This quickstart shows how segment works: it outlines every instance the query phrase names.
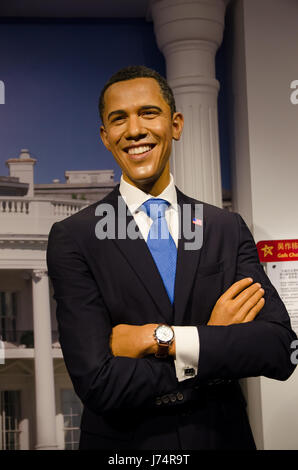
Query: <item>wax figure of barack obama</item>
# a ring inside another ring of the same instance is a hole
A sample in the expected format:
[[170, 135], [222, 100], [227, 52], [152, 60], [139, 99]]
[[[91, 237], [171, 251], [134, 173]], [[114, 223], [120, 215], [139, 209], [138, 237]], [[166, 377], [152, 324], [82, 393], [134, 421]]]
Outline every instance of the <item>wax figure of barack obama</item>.
[[[183, 126], [183, 116], [176, 110], [173, 95], [166, 81], [154, 71], [140, 66], [124, 68], [114, 75], [105, 86], [100, 97], [101, 137], [105, 146], [111, 151], [122, 170], [121, 183], [102, 200], [53, 225], [49, 238], [47, 258], [49, 275], [53, 284], [62, 351], [74, 388], [84, 405], [81, 427], [80, 449], [251, 449], [255, 447], [246, 413], [246, 405], [238, 382], [239, 378], [262, 375], [279, 380], [286, 380], [293, 371], [290, 344], [296, 337], [291, 328], [287, 311], [260, 264], [253, 239], [241, 216], [203, 203], [203, 218], [196, 218], [195, 206], [201, 204], [176, 189], [169, 167], [169, 159], [173, 140], [179, 140]], [[186, 240], [180, 226], [185, 207], [190, 208], [190, 225], [203, 235], [202, 247], [186, 250]], [[98, 237], [95, 226], [106, 216], [103, 208], [112, 207], [116, 215], [114, 236]], [[138, 237], [118, 237], [117, 227], [125, 219], [119, 213], [119, 198], [127, 209], [126, 224], [134, 227]], [[163, 232], [168, 236], [152, 235], [152, 229]]]

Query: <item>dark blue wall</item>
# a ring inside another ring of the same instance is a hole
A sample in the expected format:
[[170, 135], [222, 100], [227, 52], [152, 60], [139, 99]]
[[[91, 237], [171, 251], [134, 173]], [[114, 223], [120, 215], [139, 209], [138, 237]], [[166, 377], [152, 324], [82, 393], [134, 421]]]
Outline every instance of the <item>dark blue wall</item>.
[[[4, 81], [6, 88], [6, 104], [0, 106], [0, 175], [9, 174], [4, 163], [6, 159], [18, 156], [21, 147], [30, 149], [32, 156], [38, 159], [35, 171], [35, 182], [50, 182], [54, 177], [64, 181], [64, 170], [97, 169], [114, 169], [117, 181], [120, 177], [120, 171], [112, 156], [104, 147], [99, 138], [98, 96], [103, 85], [110, 75], [123, 66], [131, 64], [143, 64], [153, 68], [165, 76], [165, 62], [156, 45], [152, 24], [143, 20], [127, 19], [123, 20], [108, 19], [95, 21], [90, 20], [74, 21], [12, 21], [0, 23], [1, 66], [0, 71], [0, 80]], [[223, 187], [229, 186], [229, 169], [223, 131], [221, 134]], [[218, 69], [220, 75], [223, 67], [219, 63]]]
[[148, 23], [143, 20], [118, 20], [114, 19], [94, 22], [16, 23], [0, 24], [1, 63], [0, 79], [4, 81], [6, 88], [6, 104], [0, 106], [0, 174], [7, 174], [4, 164], [6, 159], [17, 156], [21, 148], [28, 148], [38, 160], [35, 173], [35, 182], [49, 182], [54, 178], [64, 179], [64, 170], [95, 169], [115, 168], [117, 180], [120, 176], [120, 171], [113, 158], [100, 141], [97, 104], [100, 90], [110, 75], [123, 66], [131, 64], [143, 64], [153, 68], [164, 74], [165, 68], [164, 60], [155, 43], [152, 23]]

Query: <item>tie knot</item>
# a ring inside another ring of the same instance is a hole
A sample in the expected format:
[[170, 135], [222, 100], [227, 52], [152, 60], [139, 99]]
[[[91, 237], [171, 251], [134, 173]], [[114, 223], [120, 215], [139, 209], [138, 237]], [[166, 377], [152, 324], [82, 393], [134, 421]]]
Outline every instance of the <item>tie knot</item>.
[[165, 217], [165, 212], [168, 207], [171, 203], [163, 199], [153, 198], [146, 201], [140, 206], [140, 210], [144, 210], [151, 219], [154, 220], [158, 218]]

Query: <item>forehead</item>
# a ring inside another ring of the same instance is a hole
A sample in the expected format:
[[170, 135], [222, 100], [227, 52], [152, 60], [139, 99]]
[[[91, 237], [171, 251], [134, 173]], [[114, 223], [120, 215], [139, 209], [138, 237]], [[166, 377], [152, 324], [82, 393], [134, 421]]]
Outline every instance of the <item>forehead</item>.
[[106, 90], [104, 97], [105, 113], [118, 109], [125, 110], [129, 108], [150, 105], [156, 105], [163, 108], [167, 107], [170, 109], [169, 105], [167, 104], [162, 95], [160, 87], [157, 81], [152, 78], [136, 78], [128, 80], [114, 83]]

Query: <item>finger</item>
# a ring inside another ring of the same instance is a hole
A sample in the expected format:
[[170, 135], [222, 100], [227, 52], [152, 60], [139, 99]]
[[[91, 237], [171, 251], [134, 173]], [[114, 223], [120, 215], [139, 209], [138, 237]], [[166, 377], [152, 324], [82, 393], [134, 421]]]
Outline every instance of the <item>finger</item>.
[[248, 287], [239, 294], [233, 299], [233, 303], [235, 308], [240, 309], [244, 304], [250, 300], [254, 301], [253, 300], [254, 295], [260, 291], [261, 285], [260, 283], [254, 283], [254, 284]]
[[258, 288], [258, 290], [251, 296], [247, 299], [243, 305], [239, 310], [239, 315], [240, 321], [245, 318], [250, 311], [259, 301], [264, 295], [264, 289], [260, 288]]
[[253, 321], [260, 311], [264, 306], [265, 302], [265, 299], [262, 297], [257, 303], [249, 312], [241, 323], [245, 323], [248, 322]]
[[253, 281], [253, 279], [251, 278], [244, 278], [232, 284], [220, 298], [224, 301], [232, 299], [244, 289], [248, 287]]

